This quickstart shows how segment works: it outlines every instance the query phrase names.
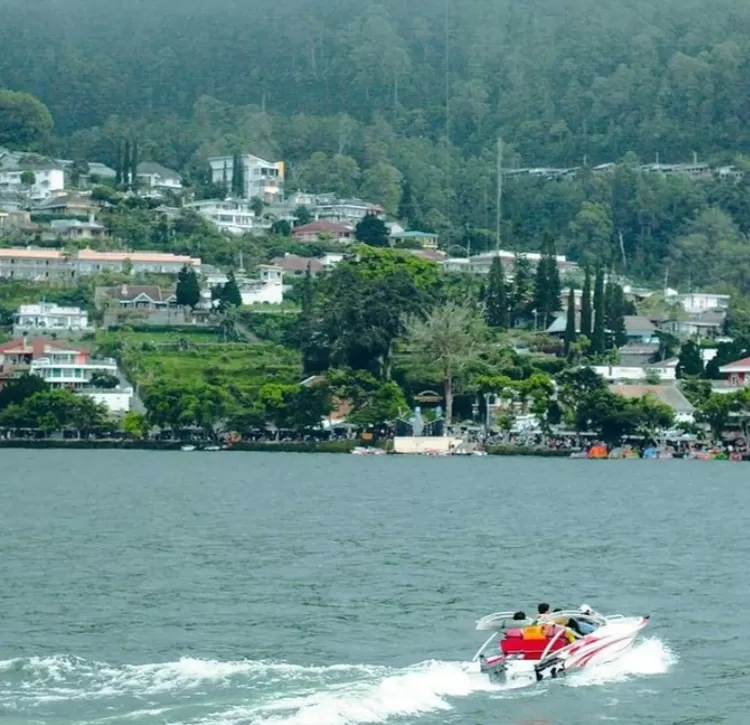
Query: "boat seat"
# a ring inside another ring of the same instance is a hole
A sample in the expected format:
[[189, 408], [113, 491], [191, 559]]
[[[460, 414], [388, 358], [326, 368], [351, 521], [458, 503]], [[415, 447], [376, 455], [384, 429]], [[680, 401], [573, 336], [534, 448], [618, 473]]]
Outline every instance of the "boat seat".
[[[503, 653], [507, 655], [512, 654], [523, 654], [530, 658], [539, 658], [548, 645], [552, 638], [550, 637], [539, 639], [526, 639], [515, 637], [502, 639], [500, 643], [500, 648]], [[553, 646], [551, 651], [555, 651], [570, 644], [565, 636], [560, 636]]]

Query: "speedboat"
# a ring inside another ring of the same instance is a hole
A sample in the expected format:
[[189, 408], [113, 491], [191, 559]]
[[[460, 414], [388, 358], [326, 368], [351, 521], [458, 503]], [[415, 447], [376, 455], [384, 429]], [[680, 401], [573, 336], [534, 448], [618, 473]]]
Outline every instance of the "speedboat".
[[[493, 632], [471, 660], [479, 665], [479, 669], [493, 681], [504, 681], [521, 678], [529, 678], [537, 681], [558, 677], [567, 672], [610, 662], [620, 657], [632, 646], [638, 635], [648, 625], [649, 616], [600, 615], [585, 605], [578, 610], [560, 611], [541, 616], [537, 620], [521, 619], [511, 611], [491, 614], [477, 621], [476, 630]], [[582, 635], [575, 629], [593, 630]]]

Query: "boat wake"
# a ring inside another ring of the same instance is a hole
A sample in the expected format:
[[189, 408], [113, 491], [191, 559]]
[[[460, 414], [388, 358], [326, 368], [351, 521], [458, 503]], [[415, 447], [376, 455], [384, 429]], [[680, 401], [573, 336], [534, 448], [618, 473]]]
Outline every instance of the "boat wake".
[[[66, 656], [0, 661], [0, 713], [44, 719], [57, 717], [90, 725], [126, 723], [179, 723], [183, 725], [359, 725], [450, 710], [458, 700], [485, 691], [504, 698], [518, 696], [517, 686], [494, 685], [466, 662], [427, 661], [403, 668], [358, 665], [306, 666], [255, 660], [229, 662], [184, 658], [174, 662], [118, 666]], [[560, 682], [568, 687], [594, 686], [665, 672], [677, 661], [675, 655], [658, 639], [645, 639], [615, 663], [571, 675]]]

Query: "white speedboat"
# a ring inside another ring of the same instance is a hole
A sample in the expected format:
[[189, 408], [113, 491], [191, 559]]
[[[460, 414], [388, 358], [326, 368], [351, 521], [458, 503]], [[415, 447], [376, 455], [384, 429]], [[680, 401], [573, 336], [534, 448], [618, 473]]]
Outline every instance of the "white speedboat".
[[478, 620], [476, 629], [493, 632], [472, 659], [492, 681], [528, 678], [538, 681], [549, 678], [555, 678], [567, 672], [613, 661], [624, 654], [632, 646], [638, 635], [648, 624], [649, 616], [600, 615], [585, 605], [578, 610], [560, 611], [543, 616], [536, 620], [520, 619], [512, 612], [498, 612]]
[[184, 452], [191, 452], [196, 450], [196, 445], [186, 444], [182, 445], [180, 450]]

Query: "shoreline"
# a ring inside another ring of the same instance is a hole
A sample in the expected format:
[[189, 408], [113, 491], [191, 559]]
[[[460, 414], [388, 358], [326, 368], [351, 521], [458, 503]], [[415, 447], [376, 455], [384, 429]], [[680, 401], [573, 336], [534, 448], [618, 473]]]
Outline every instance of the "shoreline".
[[[249, 441], [236, 443], [220, 451], [209, 451], [201, 450], [202, 445], [212, 444], [197, 444], [187, 441], [138, 441], [103, 439], [68, 440], [46, 439], [33, 440], [21, 439], [1, 439], [0, 449], [21, 449], [42, 450], [46, 449], [91, 450], [117, 450], [180, 451], [183, 445], [196, 445], [195, 452], [253, 452], [349, 454], [356, 448], [363, 447], [363, 442], [357, 440], [316, 442], [262, 441]], [[496, 445], [485, 448], [489, 456], [527, 456], [569, 458], [571, 451], [506, 445]], [[393, 455], [408, 456], [413, 454], [388, 454]], [[382, 450], [383, 446], [371, 446]]]

